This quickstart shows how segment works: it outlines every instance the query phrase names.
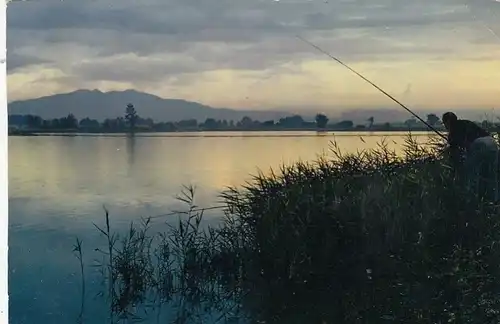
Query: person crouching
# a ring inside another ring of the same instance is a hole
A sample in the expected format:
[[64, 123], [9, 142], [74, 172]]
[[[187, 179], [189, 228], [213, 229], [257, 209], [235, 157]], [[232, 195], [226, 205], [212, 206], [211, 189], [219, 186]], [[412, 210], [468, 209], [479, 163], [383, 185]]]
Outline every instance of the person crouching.
[[479, 126], [470, 120], [458, 119], [455, 113], [451, 112], [446, 112], [442, 117], [442, 121], [445, 127], [448, 131], [448, 144], [453, 157], [457, 159], [461, 152], [465, 152], [465, 159], [463, 163], [466, 178], [469, 188], [486, 199], [494, 201], [498, 201], [498, 159], [499, 149], [498, 144], [489, 132]]

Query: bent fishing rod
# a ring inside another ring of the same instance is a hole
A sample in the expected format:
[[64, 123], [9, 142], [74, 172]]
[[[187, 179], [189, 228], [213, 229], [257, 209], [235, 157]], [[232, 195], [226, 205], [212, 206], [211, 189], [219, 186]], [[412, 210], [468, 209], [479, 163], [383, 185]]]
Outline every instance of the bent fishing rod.
[[425, 125], [431, 130], [444, 139], [447, 140], [446, 136], [441, 133], [411, 110], [402, 103], [382, 89], [375, 84], [340, 60], [311, 42], [303, 38], [298, 35], [296, 35], [297, 38], [307, 44], [313, 47], [322, 53], [326, 55], [346, 68], [361, 78], [379, 91], [386, 96], [395, 102], [409, 113], [420, 121]]

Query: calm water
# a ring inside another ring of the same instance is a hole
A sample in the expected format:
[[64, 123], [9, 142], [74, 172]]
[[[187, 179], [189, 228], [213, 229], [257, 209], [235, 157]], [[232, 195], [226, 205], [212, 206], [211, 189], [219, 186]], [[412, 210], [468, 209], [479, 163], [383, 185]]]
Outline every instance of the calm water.
[[[346, 153], [373, 147], [385, 137], [389, 146], [397, 148], [403, 143], [402, 133], [370, 134], [345, 133], [336, 136], [311, 133], [209, 133], [204, 136], [197, 134], [139, 136], [133, 139], [121, 136], [27, 137], [9, 137], [9, 262], [10, 274], [9, 283], [11, 323], [75, 323], [80, 309], [80, 282], [78, 263], [71, 251], [76, 235], [83, 240], [85, 261], [88, 266], [97, 255], [93, 250], [103, 242], [91, 223], [103, 224], [103, 204], [110, 210], [113, 229], [125, 229], [131, 220], [139, 220], [141, 216], [162, 214], [179, 207], [175, 197], [185, 185], [194, 184], [197, 188], [197, 204], [206, 207], [217, 205], [217, 195], [224, 186], [241, 184], [259, 169], [264, 171], [300, 160], [315, 160], [319, 154], [328, 153], [330, 141], [335, 140]], [[103, 323], [104, 305], [88, 295], [86, 321], [93, 323]], [[98, 277], [88, 269], [89, 292], [95, 292], [99, 286]], [[162, 227], [162, 219], [156, 219], [154, 229]], [[212, 214], [214, 221], [218, 215]], [[420, 134], [424, 141], [426, 135]]]

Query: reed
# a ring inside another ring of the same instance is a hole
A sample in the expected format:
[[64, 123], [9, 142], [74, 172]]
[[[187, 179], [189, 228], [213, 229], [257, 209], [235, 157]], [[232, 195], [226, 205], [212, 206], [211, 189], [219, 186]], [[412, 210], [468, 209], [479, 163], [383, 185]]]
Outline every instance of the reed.
[[112, 235], [109, 227], [101, 232], [111, 244], [104, 263], [115, 319], [143, 316], [168, 305], [177, 311], [175, 323], [199, 322], [306, 323], [498, 323], [499, 312], [500, 226], [499, 207], [477, 196], [464, 186], [443, 155], [440, 138], [432, 145], [421, 145], [409, 136], [402, 156], [398, 155], [382, 142], [377, 149], [342, 155], [336, 144], [332, 144], [333, 159], [320, 158], [314, 163], [298, 163], [267, 174], [260, 173], [242, 187], [226, 189], [221, 195], [225, 202], [222, 223], [217, 226], [205, 226], [203, 214], [194, 205], [194, 189], [186, 188], [181, 199], [188, 207], [166, 233], [151, 233], [150, 222], [146, 220], [139, 226], [132, 225], [125, 236]]
[[79, 263], [80, 268], [81, 284], [81, 298], [80, 311], [77, 319], [77, 323], [80, 324], [84, 323], [85, 304], [86, 292], [85, 269], [84, 271], [85, 266], [83, 256], [82, 241], [76, 237], [75, 243], [73, 247], [73, 252]]

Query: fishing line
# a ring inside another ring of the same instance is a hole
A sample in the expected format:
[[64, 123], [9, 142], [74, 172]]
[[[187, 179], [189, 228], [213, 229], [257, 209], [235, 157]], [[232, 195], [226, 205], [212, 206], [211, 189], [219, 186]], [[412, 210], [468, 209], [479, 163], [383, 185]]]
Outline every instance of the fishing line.
[[[496, 32], [482, 19], [477, 18], [472, 9], [467, 2], [464, 5], [471, 15], [473, 19], [474, 20], [480, 24], [485, 28], [500, 42], [500, 35]], [[500, 1], [496, 0], [494, 1], [499, 2], [500, 2]], [[493, 110], [495, 109], [494, 107]]]
[[487, 24], [484, 21], [484, 20], [477, 18], [477, 17], [472, 10], [468, 3], [465, 3], [465, 6], [470, 13], [473, 19], [474, 20], [480, 24], [485, 28], [499, 41], [500, 41], [500, 35], [495, 31]]
[[303, 38], [298, 35], [296, 35], [297, 38], [307, 44], [313, 47], [322, 53], [326, 55], [343, 66], [348, 69], [352, 72], [375, 88], [383, 94], [392, 100], [416, 118], [434, 132], [441, 137], [446, 140], [447, 138], [432, 126], [421, 118], [410, 109], [402, 103], [372, 82], [362, 75], [340, 60], [311, 42]]

